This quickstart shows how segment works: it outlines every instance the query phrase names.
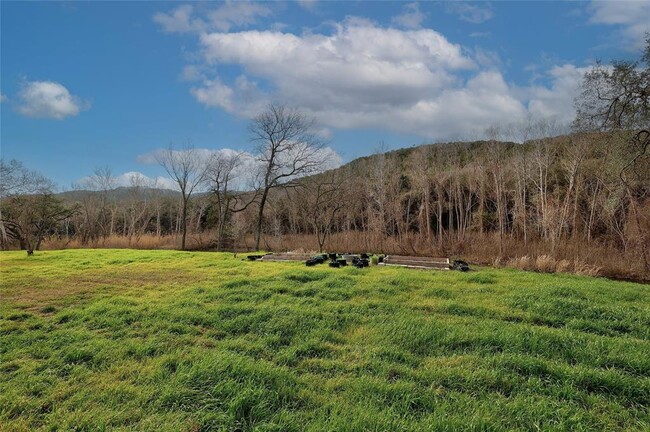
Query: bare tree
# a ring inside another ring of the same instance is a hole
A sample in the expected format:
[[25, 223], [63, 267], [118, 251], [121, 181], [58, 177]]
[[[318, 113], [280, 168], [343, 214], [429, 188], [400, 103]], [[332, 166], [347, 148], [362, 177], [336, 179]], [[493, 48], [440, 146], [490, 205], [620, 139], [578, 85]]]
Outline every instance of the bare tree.
[[187, 214], [189, 201], [192, 195], [205, 179], [206, 171], [206, 164], [199, 153], [193, 146], [185, 145], [178, 151], [171, 145], [167, 148], [156, 153], [156, 159], [158, 163], [177, 184], [182, 195], [182, 204], [180, 221], [182, 237], [181, 244], [181, 249], [185, 250], [186, 246], [187, 226]]
[[[6, 163], [4, 159], [0, 159], [0, 201], [10, 197], [23, 194], [33, 194], [50, 192], [54, 186], [50, 180], [35, 171], [31, 171], [25, 167], [20, 161], [13, 159]], [[1, 209], [0, 207], [0, 242], [5, 249], [8, 241], [8, 235]]]
[[[222, 250], [226, 233], [226, 226], [232, 214], [244, 211], [257, 199], [259, 189], [256, 182], [256, 173], [244, 173], [244, 153], [232, 153], [218, 152], [211, 157], [206, 170], [206, 180], [216, 202], [217, 222], [217, 250]], [[254, 191], [246, 193], [238, 188], [243, 188]], [[241, 178], [246, 174], [250, 175], [248, 179]]]
[[95, 169], [93, 177], [97, 183], [97, 189], [100, 193], [102, 205], [102, 211], [100, 215], [102, 218], [102, 227], [105, 239], [113, 235], [115, 228], [115, 222], [117, 210], [117, 206], [110, 196], [110, 191], [116, 189], [118, 185], [116, 176], [115, 178], [110, 167], [104, 166]]
[[22, 249], [27, 250], [29, 255], [38, 249], [45, 235], [56, 229], [59, 223], [68, 218], [75, 212], [74, 208], [66, 208], [61, 201], [53, 196], [54, 183], [37, 172], [26, 169], [21, 162], [13, 160], [7, 163], [0, 159], [0, 230], [2, 234], [2, 243], [5, 248], [9, 238], [17, 241]]
[[154, 210], [153, 200], [154, 196], [153, 189], [157, 184], [156, 180], [151, 180], [139, 174], [135, 174], [129, 178], [129, 189], [123, 205], [124, 219], [124, 228], [123, 235], [127, 236], [130, 244], [133, 237], [137, 241], [147, 228], [150, 222], [154, 217]]
[[278, 104], [269, 104], [265, 110], [253, 119], [249, 127], [251, 139], [257, 146], [258, 159], [261, 165], [261, 196], [259, 204], [256, 228], [255, 248], [259, 249], [265, 207], [271, 189], [281, 186], [298, 177], [317, 172], [323, 165], [323, 158], [322, 145], [313, 132], [315, 121], [296, 109]]
[[20, 161], [13, 159], [6, 163], [4, 159], [0, 159], [0, 198], [4, 198], [12, 195], [23, 194], [31, 194], [50, 190], [54, 187], [51, 181], [36, 171], [31, 171], [25, 167]]
[[427, 245], [431, 243], [432, 236], [431, 217], [431, 160], [430, 155], [431, 151], [429, 147], [420, 147], [412, 153], [409, 158], [407, 167], [411, 173], [415, 193], [419, 198], [418, 222], [419, 226], [421, 239], [425, 237]]
[[298, 196], [300, 199], [300, 207], [305, 212], [311, 228], [316, 235], [319, 251], [321, 253], [328, 237], [332, 232], [337, 216], [341, 210], [345, 208], [347, 204], [346, 193], [347, 179], [344, 173], [337, 171], [330, 171], [319, 176], [311, 176], [306, 178], [300, 182], [300, 191]]
[[645, 269], [650, 272], [650, 255], [648, 234], [644, 228], [641, 213], [641, 204], [645, 199], [649, 188], [641, 186], [647, 184], [650, 165], [650, 33], [646, 33], [646, 45], [640, 61], [614, 61], [611, 69], [598, 64], [584, 75], [582, 86], [582, 91], [575, 101], [577, 113], [574, 128], [584, 131], [615, 131], [626, 137], [629, 145], [621, 163], [619, 177], [628, 198], [632, 215], [636, 223], [641, 246]]
[[76, 208], [67, 208], [61, 200], [57, 198], [48, 190], [31, 195], [15, 195], [2, 201], [2, 220], [7, 232], [8, 237], [18, 241], [21, 249], [27, 250], [29, 256], [38, 249], [45, 236], [55, 231], [62, 222], [70, 217], [76, 212]]
[[495, 199], [499, 237], [499, 256], [502, 257], [504, 253], [504, 248], [503, 244], [506, 227], [507, 211], [507, 200], [505, 184], [506, 178], [505, 169], [506, 149], [503, 143], [496, 141], [502, 132], [500, 128], [494, 126], [489, 128], [486, 132], [490, 140], [487, 150], [487, 159], [490, 163], [494, 186]]

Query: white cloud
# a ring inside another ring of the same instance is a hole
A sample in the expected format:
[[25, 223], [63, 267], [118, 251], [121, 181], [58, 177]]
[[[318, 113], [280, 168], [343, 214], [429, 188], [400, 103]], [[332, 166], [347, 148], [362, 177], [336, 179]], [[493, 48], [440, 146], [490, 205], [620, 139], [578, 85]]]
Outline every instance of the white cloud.
[[227, 2], [220, 7], [212, 11], [207, 14], [211, 28], [221, 31], [228, 31], [232, 27], [239, 27], [254, 24], [259, 17], [265, 17], [271, 15], [271, 10], [265, 5], [258, 3], [251, 3], [243, 1]]
[[401, 27], [409, 29], [415, 29], [420, 28], [422, 23], [426, 17], [424, 13], [420, 11], [418, 2], [406, 4], [403, 8], [403, 13], [399, 15], [394, 17], [392, 20], [393, 23]]
[[[569, 65], [551, 69], [546, 76], [549, 86], [520, 87], [507, 83], [498, 69], [502, 62], [495, 53], [478, 49], [468, 50], [450, 42], [442, 35], [430, 29], [410, 30], [383, 28], [368, 20], [349, 18], [335, 25], [333, 34], [295, 34], [266, 31], [248, 31], [232, 33], [207, 33], [199, 36], [205, 65], [213, 69], [212, 78], [205, 79], [190, 90], [197, 100], [207, 106], [220, 108], [243, 117], [251, 117], [261, 110], [268, 101], [279, 99], [301, 109], [317, 118], [323, 126], [338, 128], [373, 128], [416, 134], [429, 139], [445, 139], [479, 136], [489, 126], [496, 123], [508, 123], [532, 114], [569, 119], [573, 112], [573, 99], [580, 81], [582, 70]], [[224, 63], [242, 67], [242, 74], [232, 83], [225, 82], [214, 72], [214, 67]]]
[[159, 24], [165, 32], [175, 33], [201, 32], [214, 30], [221, 31], [228, 31], [232, 28], [245, 26], [253, 24], [261, 17], [271, 16], [272, 10], [263, 4], [241, 1], [227, 1], [217, 8], [202, 12], [202, 18], [194, 16], [196, 11], [193, 5], [181, 5], [167, 13], [159, 12], [153, 15], [153, 20]]
[[184, 81], [190, 81], [188, 82], [197, 81], [205, 78], [204, 74], [200, 65], [186, 65], [181, 72], [180, 79]]
[[202, 78], [201, 86], [191, 88], [190, 92], [195, 98], [199, 102], [208, 107], [217, 107], [244, 117], [252, 117], [264, 109], [267, 104], [271, 101], [269, 97], [258, 89], [256, 83], [249, 80], [246, 76], [242, 75], [236, 79], [233, 87], [226, 85], [217, 77], [213, 79]]
[[[573, 116], [573, 98], [577, 93], [583, 70], [572, 65], [557, 66], [557, 60], [535, 74], [546, 83], [522, 87], [506, 82], [500, 70], [504, 65], [497, 53], [478, 48], [466, 48], [452, 42], [436, 31], [419, 27], [425, 17], [417, 3], [404, 4], [404, 13], [392, 19], [399, 28], [384, 27], [368, 19], [350, 16], [339, 22], [326, 22], [330, 31], [319, 33], [309, 30], [296, 34], [269, 23], [270, 30], [232, 30], [237, 26], [244, 26], [271, 12], [262, 5], [246, 3], [227, 3], [211, 11], [198, 11], [199, 6], [182, 6], [168, 14], [157, 14], [159, 22], [170, 31], [196, 31], [200, 49], [198, 56], [182, 71], [181, 78], [192, 83], [190, 92], [199, 103], [249, 119], [261, 111], [269, 102], [278, 101], [294, 106], [317, 119], [322, 126], [321, 136], [328, 137], [332, 128], [374, 128], [418, 135], [426, 139], [450, 139], [481, 136], [489, 125], [510, 123], [528, 116], [551, 116], [569, 122]], [[469, 22], [480, 23], [494, 16], [491, 4], [452, 3], [446, 10]], [[240, 68], [236, 79], [216, 72], [224, 66]], [[472, 37], [485, 37], [490, 33], [473, 33]]]
[[234, 107], [233, 100], [234, 91], [229, 86], [222, 84], [218, 78], [213, 80], [203, 80], [202, 87], [190, 89], [192, 94], [193, 94], [197, 101], [207, 106], [218, 107], [232, 112]]
[[[169, 150], [165, 149], [158, 149], [153, 151], [142, 154], [137, 156], [136, 160], [140, 163], [147, 165], [158, 165], [160, 157]], [[216, 150], [201, 148], [195, 148], [191, 150], [197, 154], [203, 160], [208, 160]], [[174, 150], [173, 153], [181, 153], [185, 150]]]
[[2, 94], [0, 94], [0, 103], [6, 102], [8, 99], [6, 95]]
[[323, 171], [326, 170], [337, 168], [342, 165], [343, 162], [341, 156], [333, 149], [329, 147], [323, 147], [319, 152], [318, 157], [324, 161], [323, 167], [321, 167]]
[[620, 26], [620, 32], [624, 41], [629, 44], [629, 49], [639, 49], [643, 48], [645, 41], [645, 33], [650, 31], [650, 2], [646, 1], [593, 1], [590, 5], [591, 14], [590, 22], [596, 24], [615, 25]]
[[501, 58], [497, 52], [483, 49], [477, 46], [472, 50], [474, 58], [479, 67], [486, 68], [488, 69], [497, 67], [503, 64]]
[[89, 103], [81, 100], [80, 98], [71, 94], [66, 87], [59, 83], [50, 81], [33, 81], [24, 83], [18, 96], [19, 102], [17, 109], [19, 113], [29, 117], [40, 118], [51, 118], [60, 120], [72, 116], [76, 116], [80, 111], [89, 107]]
[[[209, 64], [234, 64], [242, 66], [246, 73], [231, 87], [219, 80], [206, 80], [200, 88], [193, 88], [192, 92], [198, 101], [208, 106], [217, 106], [243, 116], [255, 115], [269, 100], [280, 98], [291, 104], [306, 109], [331, 126], [342, 127], [336, 117], [356, 116], [368, 110], [391, 110], [405, 108], [424, 95], [431, 95], [458, 81], [449, 71], [475, 68], [474, 62], [463, 54], [460, 46], [450, 43], [438, 33], [432, 30], [403, 31], [381, 28], [365, 20], [348, 19], [343, 23], [335, 25], [335, 31], [332, 35], [310, 34], [299, 36], [288, 33], [261, 31], [203, 34], [200, 39], [205, 60]], [[275, 94], [262, 92], [250, 77], [272, 83]]]
[[119, 187], [129, 187], [136, 186], [162, 189], [179, 190], [178, 184], [170, 178], [161, 176], [153, 177], [149, 177], [139, 172], [131, 171], [122, 174], [116, 177], [116, 185]]
[[482, 23], [491, 19], [495, 15], [489, 3], [485, 6], [481, 6], [464, 2], [459, 2], [455, 1], [446, 3], [448, 13], [452, 13], [459, 16], [461, 20], [475, 24]]
[[528, 111], [535, 117], [541, 117], [543, 118], [554, 117], [561, 123], [569, 123], [574, 119], [575, 113], [573, 102], [578, 93], [584, 74], [589, 68], [580, 68], [570, 64], [566, 64], [561, 66], [555, 66], [546, 74], [551, 80], [551, 87], [538, 86], [534, 86], [524, 89], [525, 94], [524, 98], [528, 99]]
[[315, 135], [323, 139], [328, 140], [331, 138], [332, 134], [332, 133], [331, 129], [324, 127], [326, 128], [321, 128], [316, 130]]
[[189, 5], [181, 5], [169, 13], [158, 12], [153, 16], [153, 20], [162, 26], [163, 30], [170, 33], [179, 33], [199, 31], [204, 30], [205, 24], [202, 20], [190, 18], [193, 12], [193, 6]]

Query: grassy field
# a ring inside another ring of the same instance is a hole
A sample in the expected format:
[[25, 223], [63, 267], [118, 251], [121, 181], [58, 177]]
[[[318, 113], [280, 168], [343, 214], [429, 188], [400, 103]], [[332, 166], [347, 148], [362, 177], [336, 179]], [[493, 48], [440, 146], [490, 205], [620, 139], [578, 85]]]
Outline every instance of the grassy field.
[[567, 275], [545, 275], [512, 270], [481, 269], [469, 273], [416, 271], [398, 268], [307, 268], [300, 263], [246, 262], [229, 254], [118, 250], [41, 251], [28, 258], [24, 252], [0, 252], [0, 430], [122, 430], [197, 431], [203, 430], [318, 431], [595, 430], [650, 430], [650, 286]]

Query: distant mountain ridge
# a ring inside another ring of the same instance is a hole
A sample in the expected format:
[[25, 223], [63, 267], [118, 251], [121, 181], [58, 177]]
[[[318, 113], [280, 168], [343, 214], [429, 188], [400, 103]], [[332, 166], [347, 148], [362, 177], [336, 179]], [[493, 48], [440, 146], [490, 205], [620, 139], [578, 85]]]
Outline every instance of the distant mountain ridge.
[[[356, 158], [338, 167], [327, 171], [334, 171], [350, 169], [353, 172], [372, 163], [377, 157], [391, 157], [396, 156], [402, 160], [408, 157], [412, 152], [428, 148], [432, 149], [436, 148], [440, 149], [441, 154], [450, 153], [454, 153], [461, 148], [469, 153], [481, 151], [494, 141], [478, 140], [466, 142], [460, 141], [414, 145], [414, 146], [395, 149]], [[71, 202], [79, 201], [90, 194], [96, 194], [98, 191], [88, 190], [72, 190], [55, 194], [66, 201]], [[181, 197], [180, 192], [168, 189], [154, 188], [143, 188], [145, 198], [158, 196], [168, 198]], [[107, 192], [109, 200], [118, 201], [129, 198], [131, 192], [134, 187], [122, 186]], [[530, 140], [523, 144], [507, 141], [497, 141], [496, 144], [508, 147], [517, 146], [525, 146], [533, 143], [537, 140]], [[559, 140], [566, 139], [568, 135], [562, 135], [555, 137], [549, 139], [553, 140]], [[197, 197], [210, 193], [208, 192], [199, 192], [192, 195]], [[315, 174], [312, 176], [317, 176], [321, 174]], [[604, 136], [606, 134], [596, 134]]]
[[[99, 193], [101, 191], [87, 190], [73, 190], [60, 192], [54, 195], [68, 202], [75, 202], [80, 201], [89, 196]], [[172, 198], [181, 196], [180, 192], [168, 189], [154, 188], [140, 188], [140, 198], [168, 197]], [[120, 201], [129, 198], [134, 189], [133, 187], [126, 187], [122, 186], [117, 188], [107, 191], [107, 199], [113, 201]]]

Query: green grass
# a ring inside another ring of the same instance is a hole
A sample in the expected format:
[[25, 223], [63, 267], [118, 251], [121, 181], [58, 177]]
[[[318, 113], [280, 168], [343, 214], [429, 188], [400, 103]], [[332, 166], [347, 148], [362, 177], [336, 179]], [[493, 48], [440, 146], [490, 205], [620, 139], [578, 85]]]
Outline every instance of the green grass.
[[23, 251], [0, 253], [0, 430], [153, 430], [157, 431], [242, 430], [272, 431], [461, 430], [650, 430], [650, 286], [567, 275], [544, 275], [512, 270], [481, 269], [469, 273], [417, 271], [399, 268], [307, 268], [300, 263], [246, 262], [227, 254], [116, 250], [41, 251], [29, 259]]

